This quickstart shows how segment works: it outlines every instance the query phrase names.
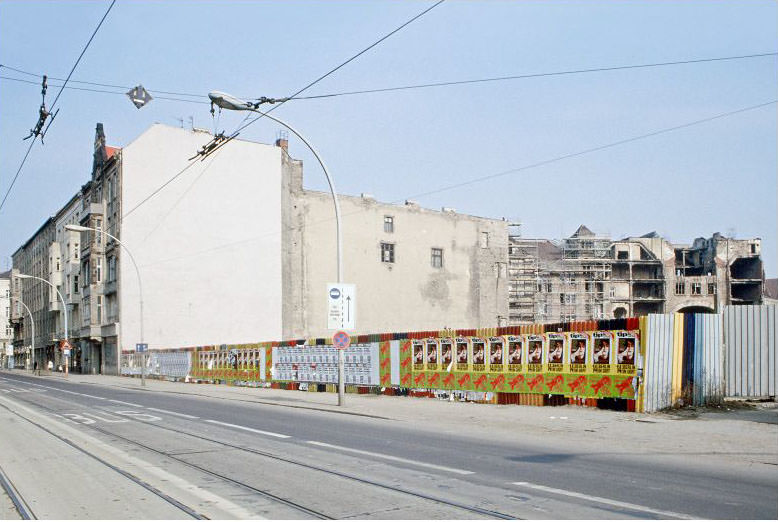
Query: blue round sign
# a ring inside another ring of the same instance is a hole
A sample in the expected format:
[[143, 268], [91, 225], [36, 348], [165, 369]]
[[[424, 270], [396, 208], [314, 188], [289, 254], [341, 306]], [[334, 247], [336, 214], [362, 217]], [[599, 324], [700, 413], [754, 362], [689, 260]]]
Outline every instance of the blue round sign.
[[334, 300], [340, 298], [341, 294], [340, 290], [337, 288], [332, 288], [329, 293], [330, 297]]

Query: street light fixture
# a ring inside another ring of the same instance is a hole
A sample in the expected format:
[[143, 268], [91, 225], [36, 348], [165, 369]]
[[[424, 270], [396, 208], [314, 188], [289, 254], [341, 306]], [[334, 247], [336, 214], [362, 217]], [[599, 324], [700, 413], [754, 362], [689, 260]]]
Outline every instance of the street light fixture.
[[[139, 288], [140, 328], [140, 344], [144, 344], [144, 324], [143, 301], [142, 285], [140, 273], [138, 266], [130, 250], [117, 238], [101, 229], [72, 224], [67, 224], [64, 228], [69, 231], [82, 232], [96, 232], [105, 235], [114, 240], [118, 244], [123, 247], [129, 256], [134, 266], [138, 281]], [[146, 353], [144, 350], [142, 357], [141, 380], [142, 386], [145, 386], [145, 377]]]
[[[313, 146], [296, 130], [288, 124], [269, 114], [258, 110], [259, 103], [252, 103], [219, 91], [213, 91], [208, 95], [212, 103], [223, 109], [254, 112], [268, 118], [286, 128], [299, 138], [311, 151], [324, 171], [331, 193], [335, 211], [336, 225], [337, 263], [337, 281], [339, 285], [343, 283], [342, 247], [341, 218], [339, 202], [332, 178], [323, 161]], [[338, 349], [338, 405], [343, 407], [345, 402], [344, 393], [344, 357], [343, 350]]]
[[[16, 276], [21, 279], [33, 279], [41, 281], [49, 285], [57, 294], [61, 302], [62, 302], [64, 318], [64, 329], [65, 327], [64, 338], [65, 346], [69, 346], [68, 339], [68, 319], [67, 306], [62, 295], [54, 284], [47, 280], [41, 277], [18, 273]], [[65, 375], [68, 376], [69, 360], [69, 356], [65, 355]]]

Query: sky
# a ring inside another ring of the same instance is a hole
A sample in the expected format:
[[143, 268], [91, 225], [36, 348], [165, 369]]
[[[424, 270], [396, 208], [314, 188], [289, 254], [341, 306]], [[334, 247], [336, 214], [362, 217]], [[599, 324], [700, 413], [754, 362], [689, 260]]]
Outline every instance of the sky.
[[[760, 237], [767, 277], [778, 276], [777, 224], [778, 116], [778, 56], [539, 77], [288, 101], [274, 112], [313, 143], [330, 170], [340, 194], [368, 193], [387, 203], [414, 199], [427, 208], [453, 207], [459, 212], [523, 223], [523, 236], [557, 239], [571, 235], [580, 224], [615, 239], [654, 231], [678, 244], [718, 232], [739, 238]], [[0, 213], [0, 271], [10, 268], [10, 256], [90, 179], [95, 124], [102, 122], [109, 145], [125, 146], [154, 123], [189, 126], [231, 132], [241, 124], [242, 114], [224, 112], [215, 121], [209, 111], [206, 94], [215, 89], [246, 98], [290, 96], [434, 4], [429, 1], [252, 1], [118, 0], [83, 56], [67, 86], [123, 92], [140, 83], [157, 97], [139, 111], [124, 95], [65, 89], [55, 107], [61, 109], [43, 141], [35, 143]], [[301, 94], [307, 96], [422, 84], [778, 52], [778, 3], [771, 1], [538, 1], [447, 0]], [[0, 76], [37, 82], [41, 80], [8, 68], [65, 79], [109, 5], [109, 1], [0, 0]], [[30, 144], [22, 139], [37, 122], [41, 86], [0, 78], [0, 198], [5, 196]], [[290, 154], [304, 161], [305, 188], [326, 191], [325, 179], [305, 145], [291, 137]], [[242, 131], [241, 138], [273, 144], [281, 128], [263, 119]], [[51, 104], [62, 83], [51, 80], [46, 100]], [[719, 118], [711, 118], [761, 104], [769, 105]], [[117, 88], [91, 86], [75, 80], [121, 86]], [[200, 97], [161, 94], [155, 91], [190, 93]], [[160, 173], [161, 183], [176, 173]], [[167, 100], [165, 96], [201, 102]]]

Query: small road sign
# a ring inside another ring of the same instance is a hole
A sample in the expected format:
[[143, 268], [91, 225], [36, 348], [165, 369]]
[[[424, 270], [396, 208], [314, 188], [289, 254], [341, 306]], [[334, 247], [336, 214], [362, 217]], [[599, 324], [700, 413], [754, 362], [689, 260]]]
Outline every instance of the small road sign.
[[355, 285], [349, 284], [329, 283], [327, 286], [327, 305], [328, 329], [333, 330], [355, 330], [356, 302], [356, 294]]
[[64, 341], [61, 348], [64, 351], [70, 351], [72, 347], [70, 343], [68, 341]]
[[63, 354], [65, 357], [69, 357], [70, 355], [70, 349], [65, 349], [64, 351], [63, 349]]
[[147, 351], [148, 347], [148, 344], [146, 343], [137, 343], [136, 346], [136, 352], [143, 352]]
[[333, 342], [334, 346], [338, 349], [344, 350], [349, 347], [350, 343], [350, 336], [345, 331], [339, 331], [333, 335]]
[[142, 85], [138, 85], [126, 93], [129, 98], [135, 106], [139, 109], [146, 105], [146, 104], [152, 100], [151, 96], [145, 89]]

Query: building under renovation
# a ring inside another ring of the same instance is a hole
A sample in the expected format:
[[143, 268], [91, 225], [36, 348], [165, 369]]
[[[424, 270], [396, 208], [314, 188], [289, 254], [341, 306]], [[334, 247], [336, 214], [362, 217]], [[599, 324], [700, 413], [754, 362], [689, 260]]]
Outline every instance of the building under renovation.
[[509, 323], [558, 322], [637, 316], [653, 313], [720, 311], [722, 306], [729, 304], [762, 304], [764, 272], [760, 255], [761, 240], [757, 238], [741, 240], [724, 237], [716, 232], [710, 239], [697, 238], [691, 246], [673, 244], [654, 233], [617, 240], [597, 235], [582, 224], [572, 236], [557, 242], [546, 239], [529, 239], [521, 237], [519, 226], [509, 227]]

